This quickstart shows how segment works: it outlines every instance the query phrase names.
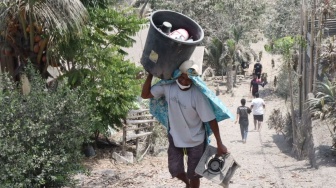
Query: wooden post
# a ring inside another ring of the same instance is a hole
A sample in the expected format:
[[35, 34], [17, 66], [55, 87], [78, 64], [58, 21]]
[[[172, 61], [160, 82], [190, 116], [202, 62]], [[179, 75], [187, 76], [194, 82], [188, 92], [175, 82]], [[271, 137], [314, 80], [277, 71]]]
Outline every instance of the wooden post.
[[[299, 47], [299, 54], [298, 71], [299, 75], [301, 75], [299, 78], [299, 116], [301, 119], [302, 115], [302, 103], [303, 105], [302, 96], [302, 80], [303, 80], [302, 76], [302, 71], [303, 63], [302, 59], [303, 53], [303, 48], [301, 44]], [[303, 18], [303, 6], [304, 0], [302, 0], [301, 6], [300, 17], [300, 34], [302, 38], [303, 36]]]
[[322, 13], [320, 10], [318, 13], [318, 33], [316, 37], [316, 42], [315, 59], [314, 76], [315, 80], [314, 78], [313, 90], [314, 94], [316, 91], [316, 83], [318, 75], [319, 66], [320, 62], [320, 56], [321, 44], [322, 34], [323, 36], [322, 29]]
[[309, 92], [312, 92], [313, 90], [314, 78], [315, 80], [314, 73], [314, 55], [315, 31], [315, 20], [316, 4], [316, 0], [314, 0], [311, 15], [311, 29], [310, 46], [310, 65], [309, 70], [310, 68], [309, 81]]
[[[304, 102], [306, 100], [307, 92], [307, 84], [310, 82], [307, 79], [307, 64], [306, 60], [307, 52], [307, 48], [304, 49], [303, 62], [304, 62], [303, 69], [302, 78], [303, 76], [303, 89], [302, 87], [303, 93], [302, 98]], [[308, 11], [307, 9], [305, 0], [304, 1], [304, 30], [303, 30], [306, 41], [307, 40], [308, 26]]]
[[125, 119], [124, 118], [123, 131], [122, 146], [122, 154], [125, 155], [126, 153], [126, 146], [127, 132], [127, 124]]

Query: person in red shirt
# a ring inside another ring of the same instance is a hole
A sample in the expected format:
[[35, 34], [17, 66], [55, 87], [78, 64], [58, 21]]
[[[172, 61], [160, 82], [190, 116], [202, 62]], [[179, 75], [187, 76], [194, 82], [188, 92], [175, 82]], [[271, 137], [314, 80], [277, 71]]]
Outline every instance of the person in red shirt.
[[257, 79], [257, 75], [255, 74], [253, 74], [253, 79], [251, 80], [250, 87], [250, 92], [252, 92], [252, 96], [255, 97], [255, 95], [259, 90], [259, 85], [262, 83]]

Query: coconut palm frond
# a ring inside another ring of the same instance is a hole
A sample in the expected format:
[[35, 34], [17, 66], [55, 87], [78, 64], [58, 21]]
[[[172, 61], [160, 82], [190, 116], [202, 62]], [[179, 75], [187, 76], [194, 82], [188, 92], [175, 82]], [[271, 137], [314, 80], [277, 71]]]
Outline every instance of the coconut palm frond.
[[[23, 0], [17, 0], [15, 1], [10, 1], [6, 3], [2, 3], [0, 6], [0, 19], [5, 20], [9, 18], [9, 15], [20, 15], [23, 11], [27, 14], [32, 14], [33, 20], [37, 22], [49, 31], [49, 32], [54, 31], [60, 32], [62, 34], [69, 33], [69, 31], [79, 32], [88, 19], [88, 13], [86, 9], [80, 0], [37, 0], [33, 1]], [[7, 23], [1, 23], [0, 26], [4, 31], [6, 26], [7, 28]]]
[[336, 89], [329, 80], [326, 79], [324, 82], [317, 82], [316, 85], [316, 90], [321, 93], [324, 93], [325, 95], [329, 95], [333, 97], [335, 97], [335, 91], [336, 93], [335, 89]]
[[5, 22], [9, 19], [7, 18], [9, 14], [13, 11], [13, 6], [17, 6], [15, 2], [9, 1], [2, 1], [4, 2], [0, 3], [0, 21], [1, 19], [0, 26], [0, 30], [7, 30], [5, 29], [7, 26], [7, 22]]
[[41, 22], [51, 30], [56, 30], [62, 33], [66, 33], [70, 30], [74, 31], [80, 31], [82, 27], [88, 19], [88, 13], [86, 9], [80, 0], [47, 0], [43, 1], [39, 1], [34, 4], [33, 10], [29, 9], [27, 10], [33, 11], [34, 16], [37, 20]]
[[209, 64], [215, 66], [213, 67], [220, 66], [221, 66], [220, 58], [223, 52], [223, 49], [224, 47], [221, 41], [216, 38], [215, 38], [213, 39], [212, 39], [211, 43], [208, 47], [207, 51], [209, 58]]
[[313, 99], [309, 99], [305, 102], [308, 104], [308, 109], [311, 113], [312, 112], [320, 111], [322, 107], [321, 99], [319, 98], [311, 98]]
[[236, 47], [236, 42], [234, 40], [230, 39], [226, 41], [226, 46], [227, 44], [228, 49], [227, 49], [229, 54], [233, 55], [235, 53]]
[[244, 32], [243, 27], [235, 27], [235, 25], [232, 29], [233, 33], [232, 31], [235, 42], [239, 42], [242, 37], [242, 36]]
[[315, 96], [315, 98], [309, 99], [307, 101], [308, 106], [308, 110], [313, 113], [317, 112], [321, 112], [325, 114], [330, 117], [334, 115], [336, 111], [335, 107], [336, 103], [335, 88], [329, 80], [326, 79], [322, 82], [317, 82], [316, 84], [316, 88], [317, 92]]

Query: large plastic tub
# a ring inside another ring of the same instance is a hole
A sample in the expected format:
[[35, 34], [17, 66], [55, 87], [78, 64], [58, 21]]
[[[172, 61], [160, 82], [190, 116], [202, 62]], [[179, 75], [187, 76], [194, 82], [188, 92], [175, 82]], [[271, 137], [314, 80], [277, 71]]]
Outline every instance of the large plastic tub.
[[[141, 63], [146, 70], [155, 76], [164, 79], [170, 79], [173, 73], [182, 63], [190, 58], [197, 45], [202, 41], [204, 37], [204, 33], [202, 28], [195, 21], [188, 17], [182, 14], [173, 11], [165, 10], [159, 10], [152, 13], [150, 20], [150, 26], [147, 37], [143, 53], [141, 59]], [[168, 35], [161, 31], [160, 26], [166, 21], [172, 24], [171, 32], [172, 31], [182, 28], [188, 31], [190, 37], [192, 37], [193, 41], [183, 41], [174, 39], [169, 37]]]

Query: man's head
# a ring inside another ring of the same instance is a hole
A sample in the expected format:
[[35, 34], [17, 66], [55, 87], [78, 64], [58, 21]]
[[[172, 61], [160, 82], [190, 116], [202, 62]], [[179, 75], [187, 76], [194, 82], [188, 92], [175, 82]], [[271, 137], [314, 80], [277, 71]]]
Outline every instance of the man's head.
[[192, 73], [196, 75], [200, 75], [199, 70], [199, 68], [197, 64], [192, 60], [187, 60], [185, 61], [180, 65], [179, 70], [182, 72], [180, 73], [185, 73], [187, 74], [188, 69], [191, 69], [189, 68], [193, 69], [193, 72]]
[[257, 91], [255, 94], [255, 98], [259, 98], [259, 93]]
[[241, 103], [244, 107], [246, 103], [246, 100], [243, 98], [242, 100], [241, 98]]
[[253, 79], [256, 79], [257, 77], [258, 76], [254, 73], [253, 75]]
[[188, 75], [188, 69], [193, 69], [193, 74], [199, 75], [198, 70], [199, 69], [197, 64], [193, 61], [191, 60], [187, 60], [180, 65], [179, 70], [180, 70], [182, 74], [177, 78], [177, 83], [182, 90], [186, 90], [191, 87], [192, 81]]

